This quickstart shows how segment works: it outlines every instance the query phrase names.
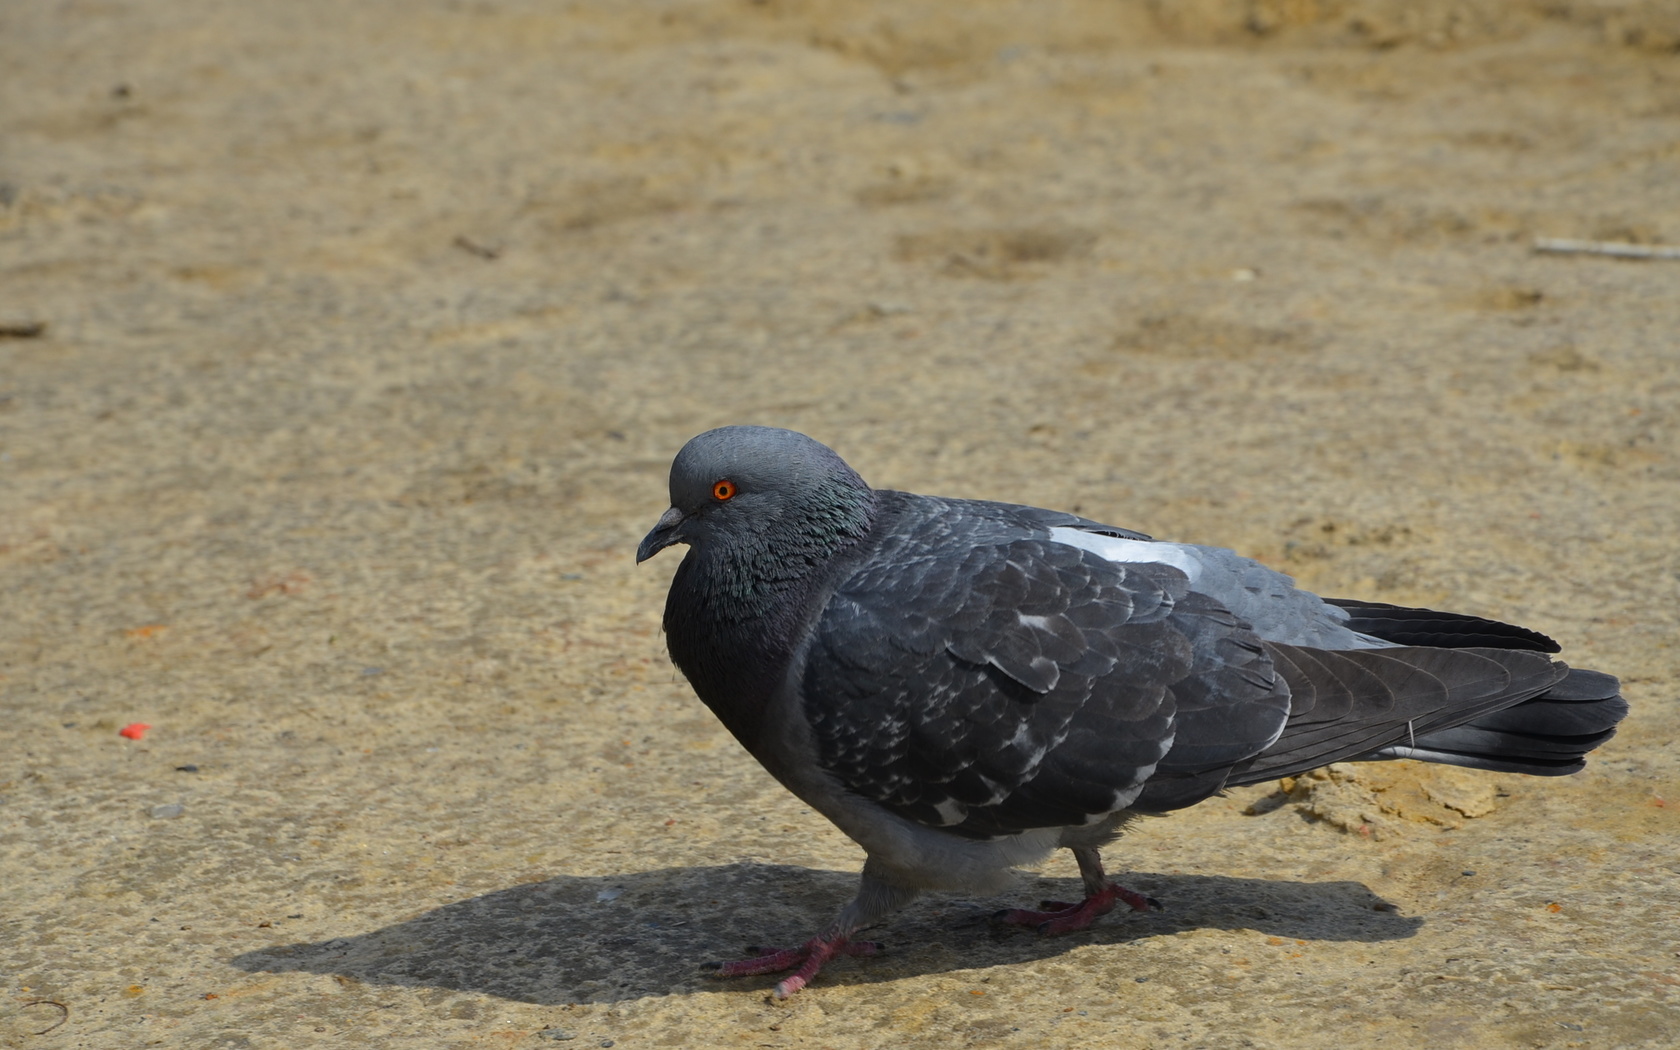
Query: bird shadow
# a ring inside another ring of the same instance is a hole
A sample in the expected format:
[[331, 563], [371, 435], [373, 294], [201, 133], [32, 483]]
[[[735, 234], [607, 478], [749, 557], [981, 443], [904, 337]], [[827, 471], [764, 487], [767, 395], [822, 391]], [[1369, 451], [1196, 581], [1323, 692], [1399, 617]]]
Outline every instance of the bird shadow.
[[[247, 972], [308, 972], [362, 983], [454, 989], [536, 1004], [609, 1003], [747, 985], [706, 979], [697, 963], [743, 956], [749, 941], [781, 947], [801, 942], [827, 923], [856, 889], [856, 874], [744, 862], [719, 866], [684, 867], [608, 876], [559, 876], [458, 901], [384, 928], [318, 942], [279, 944], [241, 954], [230, 961]], [[1296, 940], [1377, 942], [1411, 937], [1424, 920], [1402, 916], [1361, 883], [1343, 881], [1310, 883], [1180, 874], [1128, 873], [1124, 884], [1166, 902], [1167, 911], [1139, 914], [1115, 912], [1087, 932], [1048, 938], [989, 922], [994, 911], [1047, 898], [1078, 899], [1078, 880], [1024, 877], [1017, 896], [979, 899], [930, 894], [868, 935], [888, 941], [886, 957], [831, 965], [822, 974], [823, 983], [871, 983], [932, 973], [1048, 958], [1087, 943], [1121, 944], [1198, 929], [1250, 930]]]

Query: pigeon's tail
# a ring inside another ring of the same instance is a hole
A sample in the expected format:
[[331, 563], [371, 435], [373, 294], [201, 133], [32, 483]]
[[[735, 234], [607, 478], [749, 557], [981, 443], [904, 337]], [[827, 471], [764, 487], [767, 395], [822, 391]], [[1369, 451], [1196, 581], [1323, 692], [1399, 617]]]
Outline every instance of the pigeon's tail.
[[1272, 744], [1230, 770], [1227, 786], [1256, 783], [1304, 772], [1333, 762], [1407, 758], [1492, 770], [1559, 776], [1581, 769], [1586, 753], [1610, 738], [1627, 709], [1615, 678], [1598, 672], [1572, 669], [1540, 652], [1514, 648], [1405, 647], [1331, 651], [1266, 643], [1278, 675], [1288, 684], [1291, 705], [1287, 723]]
[[1354, 631], [1399, 645], [1447, 648], [1495, 648], [1557, 653], [1561, 647], [1546, 635], [1518, 626], [1469, 615], [1347, 599], [1330, 598], [1325, 601], [1346, 613], [1345, 626]]
[[1628, 711], [1617, 677], [1587, 669], [1573, 669], [1558, 683], [1539, 696], [1448, 729], [1427, 733], [1403, 744], [1394, 744], [1358, 757], [1362, 760], [1404, 758], [1496, 771], [1546, 776], [1572, 774], [1583, 768], [1586, 754], [1609, 740]]

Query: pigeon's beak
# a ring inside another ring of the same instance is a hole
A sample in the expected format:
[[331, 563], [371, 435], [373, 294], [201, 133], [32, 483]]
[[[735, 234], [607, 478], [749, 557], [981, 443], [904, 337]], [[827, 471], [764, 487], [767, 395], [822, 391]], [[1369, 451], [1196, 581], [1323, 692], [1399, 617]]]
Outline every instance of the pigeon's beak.
[[677, 532], [684, 519], [682, 512], [677, 507], [671, 507], [662, 514], [655, 526], [639, 544], [636, 554], [636, 560], [638, 564], [645, 561], [661, 550], [676, 543], [681, 542], [683, 538]]

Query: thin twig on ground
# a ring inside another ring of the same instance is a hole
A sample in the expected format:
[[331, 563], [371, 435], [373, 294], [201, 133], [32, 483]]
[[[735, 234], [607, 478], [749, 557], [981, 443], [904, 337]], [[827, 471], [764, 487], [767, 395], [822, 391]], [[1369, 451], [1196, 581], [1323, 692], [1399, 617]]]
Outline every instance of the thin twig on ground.
[[37, 999], [23, 1004], [24, 1008], [36, 1005], [50, 1005], [58, 1008], [61, 1012], [60, 1020], [33, 1035], [39, 1036], [47, 1034], [66, 1023], [70, 1015], [69, 1007], [63, 1003], [55, 1000]]
[[1680, 260], [1680, 246], [1648, 245], [1626, 242], [1594, 241], [1558, 238], [1537, 238], [1534, 247], [1537, 252], [1564, 254], [1589, 254], [1632, 259], [1665, 259]]

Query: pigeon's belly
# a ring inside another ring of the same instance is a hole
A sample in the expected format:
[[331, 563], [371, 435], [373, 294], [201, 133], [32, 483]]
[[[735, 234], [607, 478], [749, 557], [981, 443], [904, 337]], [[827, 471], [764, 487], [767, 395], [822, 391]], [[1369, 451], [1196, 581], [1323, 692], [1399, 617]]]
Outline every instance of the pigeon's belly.
[[999, 892], [1012, 885], [1015, 867], [1038, 865], [1061, 844], [1065, 828], [1039, 828], [993, 839], [969, 839], [910, 821], [862, 799], [806, 799], [863, 848], [884, 874], [888, 872], [895, 883], [920, 889], [986, 893]]

